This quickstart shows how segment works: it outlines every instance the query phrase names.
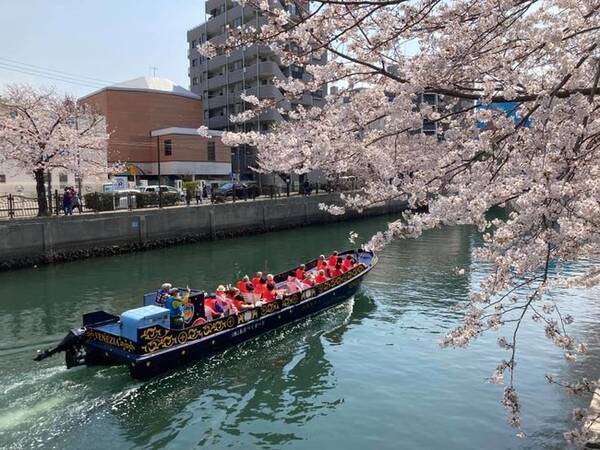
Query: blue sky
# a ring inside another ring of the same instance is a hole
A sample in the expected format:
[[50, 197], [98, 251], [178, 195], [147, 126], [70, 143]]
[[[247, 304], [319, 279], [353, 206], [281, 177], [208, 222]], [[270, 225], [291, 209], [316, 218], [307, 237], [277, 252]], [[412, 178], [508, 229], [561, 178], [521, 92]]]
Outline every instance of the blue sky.
[[[98, 80], [117, 82], [151, 74], [150, 66], [158, 67], [157, 76], [167, 78], [188, 88], [186, 31], [204, 20], [204, 0], [0, 0], [0, 89], [8, 82], [26, 82], [36, 86], [45, 85], [54, 86], [58, 92], [68, 92], [79, 96], [89, 93], [106, 84]], [[58, 78], [65, 78], [68, 74], [77, 77], [90, 77], [97, 80], [78, 80], [89, 87], [17, 72], [48, 71], [48, 69], [60, 71], [64, 73], [51, 72]], [[22, 63], [37, 66], [33, 67], [16, 63]]]

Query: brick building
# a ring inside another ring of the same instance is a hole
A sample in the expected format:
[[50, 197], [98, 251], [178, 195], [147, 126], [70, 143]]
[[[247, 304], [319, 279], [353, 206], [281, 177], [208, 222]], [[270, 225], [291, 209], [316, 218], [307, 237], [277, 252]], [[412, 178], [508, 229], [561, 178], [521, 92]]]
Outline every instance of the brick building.
[[209, 131], [208, 137], [202, 136], [197, 131], [203, 124], [203, 105], [200, 97], [166, 79], [142, 77], [103, 88], [80, 99], [80, 100], [94, 105], [105, 115], [110, 136], [107, 153], [109, 162], [122, 162], [127, 164], [129, 174], [138, 178], [157, 181], [160, 168], [161, 185], [178, 179], [191, 180], [197, 179], [210, 180], [229, 179], [231, 172], [231, 150], [220, 141], [221, 132]]

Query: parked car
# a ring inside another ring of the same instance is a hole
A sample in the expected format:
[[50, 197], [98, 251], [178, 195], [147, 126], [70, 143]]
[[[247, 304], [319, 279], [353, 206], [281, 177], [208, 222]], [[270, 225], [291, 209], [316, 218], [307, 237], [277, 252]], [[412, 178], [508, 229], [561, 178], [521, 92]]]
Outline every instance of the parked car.
[[229, 182], [224, 184], [218, 188], [215, 192], [215, 196], [226, 197], [232, 197], [235, 190], [235, 196], [238, 198], [252, 197], [257, 193], [257, 188], [255, 185], [247, 183], [233, 183]]
[[[178, 194], [181, 200], [184, 201], [185, 199], [185, 193], [172, 186], [162, 185], [161, 184], [160, 189], [163, 192], [174, 193]], [[135, 186], [141, 192], [158, 192], [158, 185], [149, 185], [145, 186]]]

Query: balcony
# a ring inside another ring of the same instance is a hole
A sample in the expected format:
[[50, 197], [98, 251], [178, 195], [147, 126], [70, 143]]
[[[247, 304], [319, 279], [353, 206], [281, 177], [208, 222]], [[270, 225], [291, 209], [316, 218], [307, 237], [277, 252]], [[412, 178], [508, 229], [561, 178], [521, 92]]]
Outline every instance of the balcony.
[[225, 128], [228, 126], [229, 122], [227, 117], [225, 116], [217, 116], [207, 119], [207, 126], [211, 129], [218, 129]]
[[233, 94], [224, 94], [222, 95], [217, 95], [213, 97], [208, 99], [205, 103], [205, 108], [210, 109], [224, 106], [235, 103], [235, 101], [239, 99], [239, 95]]
[[216, 76], [213, 77], [208, 79], [207, 85], [207, 89], [209, 90], [217, 88], [221, 86], [225, 86], [227, 83], [227, 75], [225, 72], [224, 74]]

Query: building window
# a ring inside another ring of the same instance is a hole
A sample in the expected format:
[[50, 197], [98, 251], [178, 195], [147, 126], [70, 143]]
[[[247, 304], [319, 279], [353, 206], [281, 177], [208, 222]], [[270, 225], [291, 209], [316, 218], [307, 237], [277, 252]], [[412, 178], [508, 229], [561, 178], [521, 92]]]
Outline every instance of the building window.
[[238, 70], [239, 70], [243, 67], [242, 62], [242, 60], [239, 60], [229, 64], [228, 69], [231, 72]]
[[303, 75], [304, 71], [303, 68], [293, 64], [291, 65], [290, 66], [290, 73], [292, 78], [301, 79]]
[[63, 173], [59, 174], [59, 184], [62, 186], [67, 184], [68, 182], [68, 175]]
[[437, 126], [436, 122], [428, 121], [430, 120], [425, 119], [423, 122], [422, 132], [426, 135], [435, 135], [437, 132]]
[[191, 49], [193, 49], [197, 47], [197, 42], [196, 40], [192, 40], [190, 46]]
[[163, 144], [164, 146], [164, 154], [165, 156], [169, 156], [172, 155], [172, 140], [168, 139], [170, 140], [165, 140]]
[[215, 161], [216, 159], [215, 143], [213, 142], [207, 142], [207, 157], [208, 161]]
[[193, 77], [192, 80], [192, 84], [193, 86], [197, 86], [198, 84], [198, 79], [197, 77]]
[[232, 22], [232, 27], [235, 28], [241, 27], [243, 24], [243, 18], [241, 17], [237, 18]]
[[197, 63], [197, 59], [195, 58], [193, 59], [192, 60], [192, 67], [196, 67]]
[[435, 94], [423, 94], [423, 102], [434, 106], [436, 105], [437, 95]]
[[0, 184], [6, 183], [6, 175], [2, 174], [0, 174]]

